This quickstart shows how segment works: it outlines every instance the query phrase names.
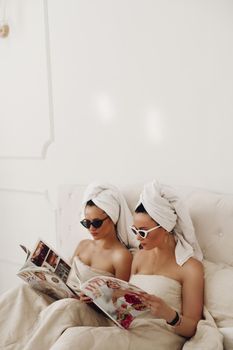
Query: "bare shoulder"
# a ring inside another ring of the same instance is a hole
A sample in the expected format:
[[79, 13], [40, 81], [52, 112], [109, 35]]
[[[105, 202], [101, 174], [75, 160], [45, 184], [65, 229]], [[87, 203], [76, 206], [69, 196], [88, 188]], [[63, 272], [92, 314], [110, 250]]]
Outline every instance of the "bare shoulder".
[[128, 249], [122, 246], [112, 250], [111, 259], [112, 264], [114, 271], [114, 273], [115, 277], [123, 280], [128, 281], [129, 280], [132, 262], [132, 255]]
[[113, 250], [113, 254], [112, 255], [114, 262], [132, 262], [132, 255], [128, 249], [123, 246]]
[[198, 278], [203, 279], [204, 277], [204, 268], [202, 262], [194, 258], [190, 258], [187, 262], [186, 261], [182, 267], [182, 274], [184, 279], [196, 279]]
[[192, 272], [199, 271], [199, 272], [203, 271], [203, 266], [202, 262], [201, 262], [198, 260], [194, 258], [190, 258], [184, 263], [183, 268], [186, 272], [187, 269], [188, 272]]

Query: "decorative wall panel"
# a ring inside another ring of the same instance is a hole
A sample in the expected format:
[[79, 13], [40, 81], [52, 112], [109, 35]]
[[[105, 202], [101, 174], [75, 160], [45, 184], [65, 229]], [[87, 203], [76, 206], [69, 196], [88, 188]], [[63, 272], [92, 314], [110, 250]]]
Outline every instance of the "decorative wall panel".
[[0, 93], [1, 106], [0, 121], [0, 158], [27, 158], [31, 159], [36, 158], [45, 158], [47, 148], [54, 139], [53, 118], [52, 91], [49, 42], [47, 1], [29, 0], [13, 0], [7, 2], [7, 16], [10, 27], [10, 35], [0, 41], [0, 74], [1, 78]]
[[18, 245], [21, 244], [26, 244], [30, 250], [34, 247], [38, 238], [40, 237], [54, 246], [55, 244], [55, 211], [49, 200], [47, 191], [42, 191], [10, 190], [0, 189], [0, 243], [1, 248], [0, 269], [1, 286], [0, 291], [6, 284], [10, 284], [15, 278], [15, 276], [9, 274], [6, 280], [2, 279], [3, 273], [4, 275], [3, 265], [11, 266], [11, 269], [19, 268], [23, 263], [25, 259], [25, 254]]

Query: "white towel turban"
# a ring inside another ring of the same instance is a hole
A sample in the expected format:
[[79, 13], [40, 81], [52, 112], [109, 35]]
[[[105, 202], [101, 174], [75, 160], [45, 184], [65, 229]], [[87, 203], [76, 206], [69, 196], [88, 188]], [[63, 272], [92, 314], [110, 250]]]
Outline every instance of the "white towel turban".
[[182, 266], [192, 255], [199, 260], [203, 260], [203, 256], [197, 240], [191, 218], [188, 211], [181, 198], [177, 196], [174, 189], [167, 185], [163, 185], [154, 179], [152, 182], [145, 185], [140, 197], [137, 207], [141, 202], [145, 209], [150, 216], [154, 220], [165, 229], [169, 232], [173, 231], [175, 236], [176, 242], [175, 254], [177, 263]]
[[133, 221], [132, 215], [129, 209], [126, 201], [122, 193], [114, 186], [110, 184], [103, 184], [94, 182], [87, 187], [83, 197], [83, 214], [87, 201], [92, 200], [96, 206], [103, 210], [112, 220], [117, 227], [117, 235], [120, 241], [124, 243], [128, 248], [135, 248], [139, 245], [137, 240], [135, 236], [131, 231], [130, 227]]

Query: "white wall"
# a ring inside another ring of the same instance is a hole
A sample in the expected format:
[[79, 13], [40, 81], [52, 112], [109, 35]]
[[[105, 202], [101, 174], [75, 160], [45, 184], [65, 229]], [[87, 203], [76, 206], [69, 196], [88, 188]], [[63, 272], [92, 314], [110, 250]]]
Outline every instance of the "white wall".
[[65, 0], [7, 0], [7, 16], [11, 30], [8, 38], [0, 39], [0, 171], [0, 243], [1, 247], [0, 264], [0, 292], [18, 283], [15, 274], [24, 258], [17, 245], [22, 242], [31, 248], [39, 235], [54, 245], [56, 238], [55, 212], [56, 206], [56, 191], [59, 184], [87, 183], [95, 179], [103, 179], [116, 184], [146, 181], [156, 177], [162, 181], [179, 185], [184, 184], [233, 193], [232, 137], [233, 121], [233, 65], [233, 2], [229, 0]]

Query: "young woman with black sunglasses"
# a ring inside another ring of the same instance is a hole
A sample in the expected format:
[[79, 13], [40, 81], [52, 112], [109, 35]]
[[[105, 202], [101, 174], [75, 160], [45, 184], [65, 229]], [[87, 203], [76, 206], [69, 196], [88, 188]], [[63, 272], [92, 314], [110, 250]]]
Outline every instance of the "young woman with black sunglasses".
[[[126, 248], [133, 247], [137, 247], [138, 243], [129, 226], [132, 221], [132, 216], [124, 197], [117, 187], [110, 184], [91, 183], [86, 189], [83, 198], [82, 220], [80, 222], [88, 231], [90, 238], [81, 241], [75, 251], [73, 258], [73, 264], [76, 264], [77, 270], [85, 265], [87, 271], [96, 270], [101, 274], [110, 274], [115, 277], [127, 281], [129, 280], [132, 260], [132, 253]], [[87, 279], [84, 273], [83, 280]]]
[[88, 200], [85, 207], [84, 212], [85, 218], [80, 222], [87, 230], [92, 239], [85, 239], [80, 242], [74, 254], [74, 263], [80, 264], [79, 260], [88, 267], [97, 270], [103, 274], [108, 273], [117, 278], [128, 281], [130, 274], [132, 259], [132, 255], [128, 249], [120, 241], [117, 234], [117, 226], [107, 214], [106, 212], [97, 206], [95, 204], [92, 200]]
[[[132, 259], [132, 255], [126, 247], [136, 247], [137, 243], [133, 234], [129, 229], [130, 224], [132, 224], [132, 215], [129, 210], [125, 200], [117, 188], [111, 185], [91, 184], [88, 187], [84, 195], [84, 210], [81, 224], [87, 228], [93, 239], [87, 239], [80, 242], [74, 254], [73, 263], [78, 268], [79, 276], [82, 281], [98, 275], [114, 276], [125, 281], [129, 279]], [[0, 330], [0, 349], [31, 349], [35, 350], [44, 349], [50, 349], [66, 328], [76, 326], [78, 322], [93, 312], [96, 318], [95, 325], [99, 325], [100, 322], [106, 326], [109, 321], [86, 304], [90, 301], [84, 294], [80, 301], [73, 298], [67, 298], [56, 301], [42, 294], [38, 295], [29, 285], [23, 284], [18, 287], [8, 292], [0, 298], [0, 310], [4, 310], [4, 313], [8, 315], [8, 321], [4, 322]], [[21, 315], [24, 318], [22, 323]]]

